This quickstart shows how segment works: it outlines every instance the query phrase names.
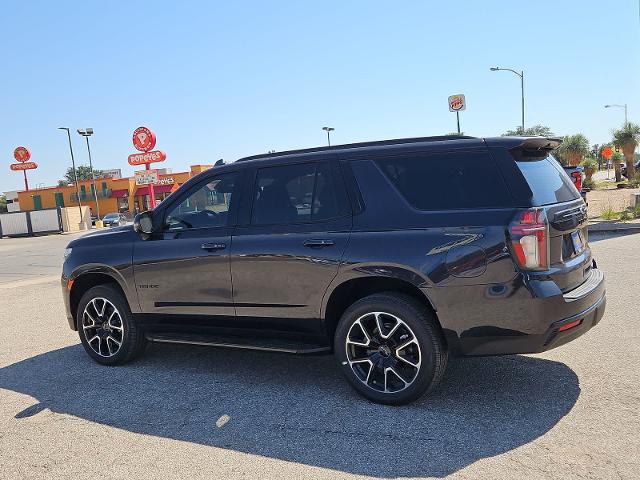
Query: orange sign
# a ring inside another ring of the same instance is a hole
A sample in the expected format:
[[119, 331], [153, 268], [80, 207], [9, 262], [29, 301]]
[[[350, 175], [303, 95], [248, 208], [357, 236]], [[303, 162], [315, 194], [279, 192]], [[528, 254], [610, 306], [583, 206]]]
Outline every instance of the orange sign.
[[22, 163], [18, 163], [10, 164], [10, 169], [16, 171], [34, 169], [35, 169], [39, 166], [34, 162], [26, 162], [26, 161]]
[[14, 158], [19, 162], [27, 162], [30, 158], [30, 154], [29, 150], [25, 147], [19, 146], [21, 147], [17, 147], [14, 151]]
[[166, 160], [166, 156], [165, 152], [161, 151], [151, 151], [149, 152], [129, 155], [128, 160], [129, 164], [134, 166], [152, 163], [159, 162]]
[[611, 158], [613, 154], [611, 147], [607, 146], [602, 150], [602, 156], [607, 160]]

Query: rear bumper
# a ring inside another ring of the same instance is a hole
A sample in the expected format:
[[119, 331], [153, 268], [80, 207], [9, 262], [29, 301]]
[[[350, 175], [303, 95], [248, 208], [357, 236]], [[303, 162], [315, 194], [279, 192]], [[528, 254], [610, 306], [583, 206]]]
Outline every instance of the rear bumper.
[[547, 282], [538, 282], [528, 286], [529, 298], [523, 298], [517, 301], [517, 314], [500, 325], [489, 325], [469, 329], [452, 338], [448, 338], [454, 354], [465, 356], [474, 356], [537, 353], [549, 350], [567, 343], [581, 336], [598, 324], [604, 313], [606, 305], [606, 296], [604, 276], [599, 270], [593, 269], [588, 279], [579, 287], [569, 292], [562, 293]]

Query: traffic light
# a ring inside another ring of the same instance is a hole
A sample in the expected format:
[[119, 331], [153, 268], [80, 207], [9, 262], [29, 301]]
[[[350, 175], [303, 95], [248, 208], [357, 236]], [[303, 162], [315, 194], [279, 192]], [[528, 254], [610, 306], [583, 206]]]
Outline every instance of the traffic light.
[[615, 152], [620, 152], [620, 147], [616, 145], [614, 148]]

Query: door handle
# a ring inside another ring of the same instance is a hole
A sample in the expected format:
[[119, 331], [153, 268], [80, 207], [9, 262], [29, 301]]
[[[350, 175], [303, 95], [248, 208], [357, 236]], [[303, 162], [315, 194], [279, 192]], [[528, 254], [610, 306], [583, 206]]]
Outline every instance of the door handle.
[[202, 249], [210, 251], [213, 250], [222, 250], [226, 248], [226, 244], [224, 243], [203, 243], [201, 246]]
[[306, 247], [313, 248], [322, 248], [331, 246], [335, 245], [333, 240], [325, 239], [310, 239], [312, 240], [308, 240], [304, 241], [303, 245]]

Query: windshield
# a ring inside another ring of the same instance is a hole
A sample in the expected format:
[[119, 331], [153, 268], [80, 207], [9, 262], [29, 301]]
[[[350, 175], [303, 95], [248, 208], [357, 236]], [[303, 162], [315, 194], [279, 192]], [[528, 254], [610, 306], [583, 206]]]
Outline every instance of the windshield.
[[109, 214], [105, 216], [104, 219], [111, 220], [116, 219], [118, 218], [118, 214]]
[[516, 163], [526, 180], [533, 194], [532, 203], [535, 206], [539, 206], [569, 201], [581, 198], [580, 194], [569, 177], [554, 157], [550, 155], [545, 158], [537, 160], [517, 161]]

